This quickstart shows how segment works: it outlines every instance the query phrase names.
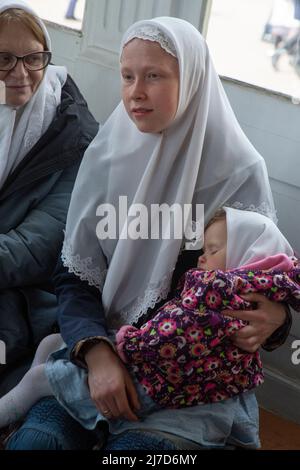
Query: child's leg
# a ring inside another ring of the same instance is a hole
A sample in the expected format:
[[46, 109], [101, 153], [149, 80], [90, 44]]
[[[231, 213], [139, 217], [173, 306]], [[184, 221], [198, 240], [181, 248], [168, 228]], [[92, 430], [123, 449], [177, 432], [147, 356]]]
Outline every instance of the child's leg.
[[51, 334], [44, 338], [40, 343], [37, 349], [32, 363], [31, 368], [37, 365], [45, 363], [49, 354], [59, 349], [63, 344], [64, 343], [62, 338], [60, 334]]
[[52, 391], [45, 373], [45, 367], [44, 363], [39, 365], [35, 366], [28, 371], [18, 385], [0, 399], [0, 428], [4, 427], [22, 418], [37, 401], [43, 397], [52, 395]]
[[0, 399], [0, 428], [4, 427], [16, 421], [24, 416], [37, 401], [46, 396], [53, 396], [45, 371], [45, 364], [48, 355], [61, 347], [64, 342], [59, 334], [54, 334], [48, 336], [42, 340], [38, 347], [32, 364], [30, 369], [25, 375], [17, 386]]

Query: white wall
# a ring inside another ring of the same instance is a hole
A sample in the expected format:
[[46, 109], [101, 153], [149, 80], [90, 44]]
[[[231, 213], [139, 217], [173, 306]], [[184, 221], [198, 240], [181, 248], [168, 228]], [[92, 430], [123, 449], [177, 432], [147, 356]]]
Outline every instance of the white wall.
[[[223, 79], [224, 87], [241, 126], [250, 140], [265, 159], [269, 173], [279, 221], [279, 227], [289, 240], [296, 251], [300, 254], [300, 133], [300, 106], [292, 104], [290, 97], [279, 94], [231, 80]], [[266, 374], [266, 382], [258, 391], [257, 395], [263, 406], [300, 423], [300, 409], [299, 405], [300, 387], [300, 365], [293, 365], [291, 359], [292, 352], [291, 343], [296, 339], [300, 339], [300, 313], [293, 312], [294, 321], [289, 337], [283, 346], [271, 353], [263, 352], [262, 356]]]
[[[206, 0], [87, 0], [86, 9], [82, 32], [72, 31], [49, 23], [49, 28], [53, 44], [55, 64], [65, 64], [85, 96], [94, 115], [103, 123], [119, 100], [118, 50], [122, 33], [135, 20], [162, 15], [168, 15], [182, 17], [190, 21], [201, 31], [205, 25], [211, 2]], [[300, 107], [295, 105], [286, 97], [238, 82], [223, 79], [223, 82], [230, 101], [241, 125], [250, 140], [265, 158], [270, 176], [277, 208], [280, 228], [300, 254], [300, 235], [299, 231], [300, 209], [300, 172], [299, 168], [300, 150]], [[262, 354], [266, 370], [266, 384], [259, 390], [258, 395], [263, 406], [300, 423], [300, 408], [298, 404], [300, 389], [300, 366], [293, 365], [291, 361], [291, 342], [296, 338], [300, 338], [300, 314], [297, 314], [289, 337], [284, 346], [272, 353]]]

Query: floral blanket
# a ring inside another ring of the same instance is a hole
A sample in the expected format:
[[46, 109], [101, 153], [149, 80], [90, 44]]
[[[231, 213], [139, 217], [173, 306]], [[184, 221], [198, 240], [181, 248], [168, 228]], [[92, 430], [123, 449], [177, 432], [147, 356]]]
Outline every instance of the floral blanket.
[[244, 270], [222, 271], [202, 271], [198, 269], [192, 269], [186, 272], [179, 284], [175, 297], [160, 308], [154, 317], [139, 329], [132, 326], [123, 326], [117, 334], [117, 348], [122, 359], [128, 364], [152, 399], [163, 407], [178, 408], [214, 402], [227, 399], [260, 385], [263, 381], [263, 372], [259, 352], [248, 353], [235, 346], [229, 337], [245, 326], [245, 322], [223, 314], [222, 310], [250, 309], [254, 307], [239, 296], [252, 292], [262, 293], [274, 301], [287, 303], [296, 310], [300, 311], [300, 265], [295, 262], [294, 269], [284, 272], [279, 270], [259, 271]]

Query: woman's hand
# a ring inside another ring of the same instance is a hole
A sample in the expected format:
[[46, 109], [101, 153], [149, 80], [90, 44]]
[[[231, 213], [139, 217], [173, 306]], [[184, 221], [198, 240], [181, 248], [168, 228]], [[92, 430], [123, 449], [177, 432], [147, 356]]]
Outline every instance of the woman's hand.
[[85, 359], [88, 366], [88, 383], [92, 400], [95, 402], [97, 408], [103, 416], [109, 419], [124, 418], [130, 421], [137, 421], [138, 419], [134, 411], [140, 409], [137, 393], [128, 371], [114, 352], [110, 346], [103, 341], [95, 346], [85, 355]]
[[243, 295], [241, 297], [250, 302], [256, 302], [257, 306], [256, 310], [239, 310], [235, 311], [229, 310], [223, 311], [224, 314], [249, 322], [249, 325], [247, 325], [233, 335], [231, 337], [233, 343], [240, 348], [248, 352], [253, 353], [284, 323], [286, 316], [286, 312], [284, 306], [277, 302], [271, 301], [261, 294], [252, 293]]

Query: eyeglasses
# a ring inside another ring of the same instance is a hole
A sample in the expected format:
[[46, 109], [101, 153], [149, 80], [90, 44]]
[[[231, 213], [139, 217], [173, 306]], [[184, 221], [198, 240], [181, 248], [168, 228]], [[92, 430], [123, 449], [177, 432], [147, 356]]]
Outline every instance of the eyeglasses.
[[22, 60], [25, 69], [31, 71], [37, 71], [46, 68], [50, 61], [52, 56], [51, 52], [47, 51], [38, 52], [30, 53], [26, 55], [22, 56], [17, 56], [8, 52], [0, 52], [0, 71], [10, 71], [16, 66], [18, 61]]

